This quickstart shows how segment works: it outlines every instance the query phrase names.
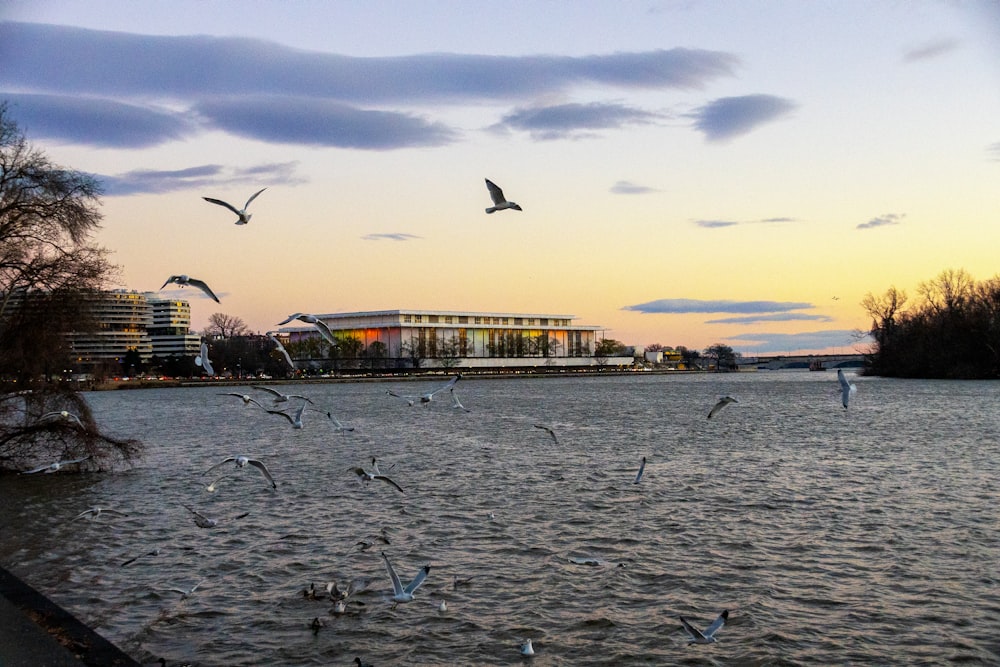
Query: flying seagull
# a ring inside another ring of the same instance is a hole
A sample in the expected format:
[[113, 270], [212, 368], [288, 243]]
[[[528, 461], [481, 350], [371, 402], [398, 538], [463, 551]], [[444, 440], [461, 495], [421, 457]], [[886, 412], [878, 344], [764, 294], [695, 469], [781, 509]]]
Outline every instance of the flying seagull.
[[323, 414], [334, 424], [338, 431], [345, 432], [350, 432], [355, 430], [354, 427], [350, 427], [346, 426], [335, 417], [332, 413], [332, 411], [313, 408], [313, 411]]
[[558, 444], [558, 440], [556, 435], [553, 429], [545, 425], [539, 424], [533, 424], [533, 427], [546, 431], [552, 439], [554, 443]]
[[214, 376], [214, 370], [208, 356], [208, 346], [206, 342], [202, 342], [200, 353], [194, 360], [196, 365], [201, 366], [209, 376]]
[[360, 481], [364, 483], [376, 480], [384, 481], [394, 487], [402, 493], [405, 493], [401, 487], [398, 484], [388, 477], [380, 473], [375, 462], [374, 457], [372, 460], [374, 468], [372, 471], [367, 471], [360, 467], [356, 467], [351, 470], [359, 476]]
[[263, 409], [265, 408], [262, 405], [249, 395], [231, 392], [224, 393], [219, 393], [219, 395], [239, 397], [243, 401], [245, 405], [251, 404], [251, 403]]
[[[205, 474], [207, 474], [219, 467], [234, 460], [236, 469], [244, 468], [248, 465], [252, 466], [258, 469], [271, 484], [273, 488], [277, 488], [276, 483], [264, 464], [259, 460], [250, 458], [241, 454], [240, 456], [230, 456], [207, 470]], [[215, 488], [209, 488], [210, 492]], [[213, 481], [212, 487], [216, 484]]]
[[842, 403], [844, 408], [847, 409], [848, 407], [850, 397], [856, 393], [857, 389], [855, 384], [849, 383], [841, 369], [838, 369], [837, 376], [841, 389]]
[[731, 403], [737, 403], [738, 401], [734, 398], [730, 396], [725, 396], [720, 398], [710, 411], [706, 418], [710, 419], [716, 414], [724, 408]]
[[266, 410], [270, 414], [279, 415], [287, 419], [291, 425], [293, 429], [303, 429], [303, 422], [302, 417], [307, 405], [304, 401], [295, 414], [294, 417], [287, 412], [280, 410]]
[[282, 354], [284, 358], [292, 369], [295, 370], [295, 365], [286, 349], [277, 337], [272, 334], [269, 331], [266, 335], [275, 343], [277, 347], [276, 349]]
[[225, 207], [238, 216], [238, 219], [235, 224], [240, 225], [246, 225], [253, 216], [245, 211], [254, 199], [267, 188], [263, 188], [252, 195], [241, 210], [226, 202], [221, 200], [207, 197], [203, 197], [204, 200], [217, 205]]
[[414, 593], [424, 581], [430, 569], [430, 565], [425, 565], [408, 585], [404, 588], [396, 572], [384, 551], [381, 554], [385, 561], [386, 568], [392, 583], [393, 593], [394, 607], [399, 603], [408, 602], [414, 600]]
[[451, 390], [461, 378], [461, 374], [458, 374], [452, 378], [445, 384], [438, 388], [426, 393], [418, 395], [404, 394], [397, 393], [391, 390], [387, 390], [387, 395], [399, 398], [406, 400], [411, 407], [417, 402], [425, 405], [431, 402], [435, 394], [439, 393], [446, 390]]
[[34, 474], [39, 472], [43, 472], [46, 474], [50, 474], [58, 471], [64, 466], [82, 462], [91, 458], [92, 456], [88, 455], [83, 457], [75, 459], [59, 461], [50, 464], [44, 465], [22, 473], [23, 474]]
[[682, 617], [678, 617], [689, 636], [689, 643], [705, 644], [714, 643], [717, 641], [714, 636], [718, 630], [724, 626], [728, 618], [729, 610], [724, 610], [707, 629], [703, 632], [693, 626]]
[[196, 525], [201, 528], [211, 528], [217, 525], [218, 521], [210, 518], [198, 512], [187, 505], [183, 505], [186, 509], [194, 515], [194, 520]]
[[194, 586], [187, 590], [179, 588], [173, 587], [165, 590], [178, 593], [181, 595], [181, 600], [184, 600], [191, 596], [195, 591], [200, 586], [202, 582], [197, 582]]
[[454, 409], [458, 409], [467, 412], [471, 411], [463, 405], [460, 401], [453, 388], [450, 391], [452, 402], [451, 407]]
[[199, 289], [216, 302], [220, 304], [220, 300], [204, 281], [190, 277], [184, 274], [178, 275], [171, 275], [159, 290], [163, 290], [168, 284], [175, 283], [182, 287], [189, 286], [195, 287]]
[[324, 339], [332, 346], [337, 347], [337, 342], [332, 332], [326, 323], [313, 314], [305, 313], [295, 313], [290, 315], [284, 320], [276, 325], [281, 326], [287, 324], [293, 320], [299, 320], [313, 325], [319, 332]]
[[642, 456], [641, 464], [634, 480], [633, 484], [639, 484], [641, 480], [647, 460], [645, 456]]
[[484, 209], [488, 215], [500, 210], [510, 209], [522, 211], [522, 208], [514, 202], [506, 200], [501, 188], [488, 179], [485, 179], [486, 184], [493, 202], [494, 206]]
[[134, 562], [140, 558], [144, 556], [159, 556], [161, 552], [159, 548], [156, 548], [152, 550], [129, 559], [122, 563], [120, 567], [124, 567]]
[[74, 423], [81, 428], [85, 428], [78, 416], [65, 410], [60, 411], [55, 411], [46, 413], [40, 416], [36, 423], [38, 424], [49, 423], [59, 421], [70, 423]]
[[272, 388], [265, 386], [254, 385], [250, 388], [270, 393], [274, 397], [273, 399], [275, 403], [286, 402], [293, 398], [301, 399], [306, 402], [311, 404], [314, 402], [307, 397], [301, 395], [291, 394], [284, 394]]
[[128, 516], [127, 513], [109, 508], [103, 508], [96, 506], [79, 513], [72, 521], [75, 521], [86, 516], [92, 521], [96, 521], [102, 513], [123, 516]]

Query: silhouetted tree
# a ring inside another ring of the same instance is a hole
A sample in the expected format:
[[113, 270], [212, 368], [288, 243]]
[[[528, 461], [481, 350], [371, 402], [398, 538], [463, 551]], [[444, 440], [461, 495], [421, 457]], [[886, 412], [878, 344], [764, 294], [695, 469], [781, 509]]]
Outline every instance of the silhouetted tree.
[[[21, 470], [40, 463], [91, 456], [82, 466], [89, 469], [106, 468], [130, 460], [141, 451], [138, 441], [115, 439], [100, 433], [82, 396], [73, 386], [52, 382], [70, 364], [64, 334], [86, 328], [87, 321], [81, 294], [105, 287], [115, 269], [107, 260], [107, 251], [88, 242], [101, 220], [99, 205], [100, 186], [92, 176], [55, 165], [42, 152], [33, 148], [9, 114], [6, 103], [0, 103], [0, 469]], [[79, 419], [53, 418], [65, 411]]]
[[872, 319], [870, 334], [874, 342], [868, 355], [866, 372], [877, 375], [904, 377], [949, 378], [1000, 378], [1000, 276], [978, 283], [963, 270], [945, 270], [934, 279], [920, 284], [918, 292], [922, 299], [907, 310], [903, 310], [907, 296], [893, 287], [880, 297], [867, 294], [861, 303]]
[[216, 338], [229, 338], [237, 336], [246, 336], [250, 334], [251, 330], [246, 324], [242, 318], [222, 313], [214, 313], [209, 317], [208, 324], [204, 331], [204, 335]]

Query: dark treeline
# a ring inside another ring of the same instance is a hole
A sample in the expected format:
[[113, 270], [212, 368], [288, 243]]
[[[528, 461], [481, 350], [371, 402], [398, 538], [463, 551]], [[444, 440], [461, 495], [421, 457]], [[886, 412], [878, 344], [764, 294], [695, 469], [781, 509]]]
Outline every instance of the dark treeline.
[[875, 342], [868, 360], [868, 374], [910, 378], [989, 379], [1000, 378], [1000, 275], [979, 283], [963, 270], [950, 269], [918, 287], [919, 300], [907, 307], [907, 294], [891, 286], [882, 296], [867, 295], [862, 304], [873, 320], [871, 334]]

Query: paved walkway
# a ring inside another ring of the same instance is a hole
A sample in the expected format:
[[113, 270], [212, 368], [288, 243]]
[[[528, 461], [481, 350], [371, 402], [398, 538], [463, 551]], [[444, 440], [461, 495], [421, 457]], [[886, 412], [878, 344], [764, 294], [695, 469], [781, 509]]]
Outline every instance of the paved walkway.
[[138, 663], [56, 604], [0, 566], [0, 667], [80, 667], [84, 665], [99, 667], [140, 667]]

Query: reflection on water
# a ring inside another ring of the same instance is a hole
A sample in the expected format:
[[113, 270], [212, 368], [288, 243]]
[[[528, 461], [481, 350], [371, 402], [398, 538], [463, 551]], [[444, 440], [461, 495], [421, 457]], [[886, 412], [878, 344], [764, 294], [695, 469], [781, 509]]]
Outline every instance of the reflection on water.
[[[411, 408], [384, 393], [387, 386], [426, 391], [437, 382], [306, 385], [299, 389], [357, 431], [341, 434], [317, 412], [306, 412], [303, 430], [209, 387], [89, 394], [98, 422], [115, 434], [144, 440], [148, 456], [127, 474], [8, 477], [1, 481], [7, 506], [0, 529], [0, 561], [140, 660], [161, 656], [206, 665], [348, 665], [356, 654], [377, 665], [522, 664], [518, 646], [529, 636], [536, 650], [533, 665], [944, 663], [1000, 663], [1000, 516], [996, 504], [1000, 473], [998, 383], [855, 379], [859, 392], [849, 411], [840, 407], [837, 379], [830, 373], [764, 372], [748, 374], [463, 380], [456, 388], [469, 413], [451, 409], [447, 399]], [[407, 581], [427, 562], [431, 572], [413, 602], [393, 608], [382, 548]], [[230, 471], [209, 494], [204, 470], [237, 453], [263, 459], [279, 485], [276, 491], [252, 468]], [[344, 615], [331, 615], [332, 602], [304, 599], [301, 590], [331, 581], [358, 587]], [[677, 615], [703, 628], [725, 608], [731, 617], [712, 646], [688, 646]], [[352, 468], [369, 465], [373, 455], [406, 492], [376, 482], [362, 487]], [[69, 521], [94, 505], [127, 511], [129, 516]], [[706, 413], [724, 393], [740, 400], [709, 421]], [[185, 504], [220, 522], [213, 529], [198, 528]], [[384, 529], [391, 543], [363, 548], [356, 543]], [[641, 484], [632, 483], [643, 455], [648, 460]], [[559, 443], [532, 425], [538, 422], [554, 428]], [[327, 623], [315, 633], [308, 626], [317, 615]]]

